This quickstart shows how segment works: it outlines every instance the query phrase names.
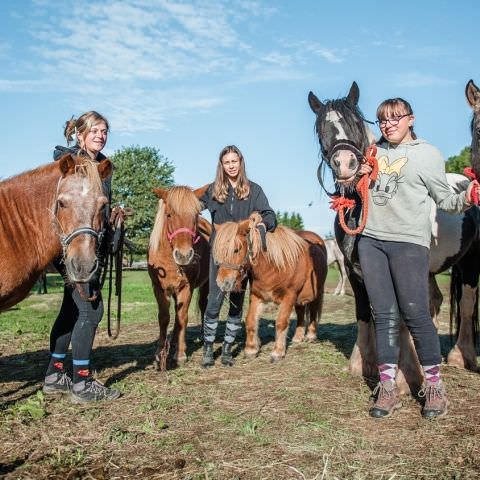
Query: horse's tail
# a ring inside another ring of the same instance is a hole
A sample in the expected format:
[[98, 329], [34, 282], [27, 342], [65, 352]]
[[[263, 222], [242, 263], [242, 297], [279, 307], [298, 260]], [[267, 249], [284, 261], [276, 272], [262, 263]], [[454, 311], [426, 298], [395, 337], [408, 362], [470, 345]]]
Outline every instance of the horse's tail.
[[[449, 331], [451, 340], [454, 335], [456, 339], [460, 331], [462, 318], [461, 317], [460, 305], [462, 298], [464, 282], [460, 268], [456, 265], [454, 265], [451, 270], [450, 291], [450, 318]], [[479, 299], [478, 286], [475, 290], [475, 296], [471, 321], [473, 338], [475, 346], [477, 346], [480, 329], [479, 316]], [[453, 335], [453, 327], [455, 324], [455, 332]]]

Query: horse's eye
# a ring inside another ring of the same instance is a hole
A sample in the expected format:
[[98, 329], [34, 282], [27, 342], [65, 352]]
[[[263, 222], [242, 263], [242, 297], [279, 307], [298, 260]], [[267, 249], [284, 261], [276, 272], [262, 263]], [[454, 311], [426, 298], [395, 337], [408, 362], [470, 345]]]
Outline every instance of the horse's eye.
[[235, 248], [234, 251], [235, 255], [236, 253], [240, 253], [238, 252], [240, 251], [239, 248]]
[[62, 200], [58, 200], [57, 203], [58, 207], [61, 208], [65, 208], [65, 204]]

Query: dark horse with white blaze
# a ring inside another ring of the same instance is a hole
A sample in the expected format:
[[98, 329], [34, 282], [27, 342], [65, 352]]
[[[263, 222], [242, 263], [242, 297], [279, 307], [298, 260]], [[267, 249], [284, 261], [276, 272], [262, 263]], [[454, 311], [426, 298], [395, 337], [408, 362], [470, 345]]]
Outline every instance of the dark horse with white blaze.
[[[452, 269], [451, 292], [451, 320], [455, 319], [456, 325], [457, 343], [448, 355], [448, 364], [473, 370], [478, 370], [476, 344], [478, 338], [479, 326], [478, 301], [478, 286], [480, 271], [480, 235], [470, 250]], [[471, 79], [467, 84], [465, 92], [467, 100], [473, 111], [471, 126], [472, 141], [471, 146], [471, 165], [475, 178], [480, 179], [480, 90]]]
[[[365, 153], [368, 146], [374, 142], [374, 135], [365, 124], [365, 120], [358, 106], [359, 88], [354, 81], [347, 96], [348, 97], [321, 102], [311, 91], [308, 97], [309, 104], [316, 116], [315, 126], [321, 149], [321, 162], [317, 173], [319, 181], [323, 187], [325, 171], [331, 169], [336, 186], [336, 193], [355, 200], [355, 205], [345, 215], [345, 223], [349, 229], [354, 230], [360, 225], [362, 217], [362, 202], [355, 188], [360, 178], [359, 170], [362, 162], [366, 161]], [[334, 226], [336, 239], [345, 257], [345, 266], [354, 293], [358, 331], [357, 340], [350, 359], [350, 370], [353, 374], [372, 377], [377, 375], [374, 332], [369, 300], [364, 284], [358, 256], [357, 246], [358, 236], [346, 233], [341, 226], [337, 215]], [[432, 200], [432, 216], [438, 225], [432, 237], [430, 271], [431, 311], [433, 318], [438, 312], [441, 297], [434, 278], [435, 274], [445, 270], [457, 262], [472, 246], [478, 234], [478, 208], [472, 208], [462, 215], [453, 216], [437, 210]], [[402, 391], [407, 391], [409, 387], [415, 389], [421, 385], [422, 373], [407, 328], [403, 324], [400, 337], [400, 352], [398, 382]], [[388, 194], [388, 184], [384, 192]]]

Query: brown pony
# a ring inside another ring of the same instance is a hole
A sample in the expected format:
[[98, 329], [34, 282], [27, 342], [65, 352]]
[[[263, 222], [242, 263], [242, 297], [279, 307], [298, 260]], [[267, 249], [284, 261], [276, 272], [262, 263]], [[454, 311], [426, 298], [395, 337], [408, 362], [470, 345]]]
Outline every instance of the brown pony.
[[49, 263], [63, 254], [67, 274], [70, 281], [76, 283], [88, 282], [98, 267], [97, 253], [103, 222], [103, 209], [108, 201], [102, 190], [102, 181], [112, 173], [112, 163], [107, 159], [97, 163], [67, 154], [59, 160], [6, 180], [0, 183], [0, 312], [14, 305], [26, 297], [39, 276]]
[[[211, 232], [211, 224], [200, 216], [201, 206], [199, 200], [209, 185], [195, 191], [185, 186], [176, 186], [166, 190], [155, 188], [154, 192], [160, 199], [153, 230], [150, 237], [148, 253], [148, 269], [158, 306], [158, 319], [160, 332], [158, 348], [154, 359], [162, 370], [166, 366], [167, 358], [176, 366], [187, 361], [185, 336], [188, 319], [188, 311], [194, 288], [199, 287], [199, 305], [202, 319], [207, 305], [209, 261], [210, 249], [208, 240]], [[170, 318], [169, 309], [170, 297], [173, 297], [175, 309], [175, 323], [171, 338], [171, 350], [167, 339], [167, 330]]]
[[[238, 223], [230, 222], [215, 226], [217, 232], [213, 247], [213, 257], [219, 265], [217, 283], [222, 290], [227, 292], [240, 289], [242, 281], [249, 272], [251, 280], [250, 303], [246, 320], [246, 337], [245, 355], [249, 357], [255, 356], [259, 353], [258, 323], [264, 303], [272, 301], [280, 306], [276, 322], [276, 341], [271, 357], [273, 363], [286, 356], [286, 339], [290, 316], [294, 305], [297, 316], [297, 324], [293, 342], [300, 342], [305, 339], [313, 342], [317, 337], [317, 317], [322, 309], [324, 286], [327, 270], [327, 255], [323, 240], [313, 232], [296, 232], [284, 226], [278, 226], [274, 232], [266, 234], [267, 244], [266, 252], [262, 250], [260, 236], [256, 226], [262, 219], [256, 211], [246, 220]], [[308, 309], [309, 320], [305, 336], [305, 314]]]

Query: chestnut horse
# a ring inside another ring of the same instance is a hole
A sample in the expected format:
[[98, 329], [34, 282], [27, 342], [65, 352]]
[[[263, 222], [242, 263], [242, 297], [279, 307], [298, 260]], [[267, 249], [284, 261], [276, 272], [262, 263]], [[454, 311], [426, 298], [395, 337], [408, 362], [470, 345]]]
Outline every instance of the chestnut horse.
[[[211, 224], [200, 216], [201, 206], [199, 199], [209, 185], [195, 191], [186, 186], [177, 186], [167, 189], [154, 188], [153, 190], [160, 200], [152, 233], [150, 237], [148, 253], [148, 269], [158, 306], [159, 340], [155, 360], [159, 368], [164, 369], [168, 358], [175, 367], [187, 361], [185, 339], [188, 320], [188, 311], [194, 288], [199, 287], [199, 305], [202, 320], [207, 304], [210, 247], [208, 242], [211, 231]], [[170, 319], [170, 298], [174, 299], [175, 321], [170, 344], [167, 340], [167, 330]]]
[[[316, 117], [315, 127], [320, 145], [322, 158], [317, 174], [320, 183], [324, 186], [326, 170], [331, 170], [336, 183], [337, 193], [343, 193], [346, 197], [355, 199], [355, 205], [345, 216], [346, 225], [354, 231], [359, 225], [362, 213], [362, 203], [354, 187], [359, 179], [359, 171], [367, 146], [375, 140], [373, 133], [366, 127], [364, 118], [358, 106], [359, 90], [357, 83], [353, 82], [347, 97], [322, 102], [310, 91], [308, 98], [309, 104]], [[430, 251], [430, 272], [431, 312], [435, 322], [440, 306], [441, 296], [434, 275], [450, 268], [472, 249], [478, 236], [479, 217], [477, 208], [471, 208], [461, 215], [451, 215], [436, 209], [432, 201], [432, 239]], [[341, 226], [338, 214], [335, 220], [335, 234], [338, 244], [344, 255], [347, 272], [354, 294], [358, 329], [357, 338], [350, 360], [350, 370], [353, 374], [368, 377], [376, 377], [377, 371], [375, 349], [375, 338], [371, 320], [371, 310], [358, 259], [357, 236], [346, 233]], [[400, 338], [400, 355], [397, 382], [402, 392], [418, 389], [422, 382], [422, 374], [412, 342], [405, 325], [403, 323]], [[458, 191], [466, 189], [467, 179], [461, 175], [449, 174], [447, 178], [452, 189]], [[388, 194], [389, 183], [387, 182], [380, 193]], [[461, 317], [471, 319], [469, 312], [464, 310]]]
[[[324, 285], [328, 268], [326, 250], [323, 240], [313, 232], [296, 232], [284, 226], [278, 226], [274, 232], [266, 232], [266, 251], [262, 250], [260, 236], [256, 226], [262, 219], [256, 211], [248, 219], [238, 223], [229, 222], [216, 226], [216, 235], [213, 247], [213, 257], [219, 265], [217, 283], [222, 291], [228, 292], [240, 289], [243, 280], [248, 273], [251, 281], [250, 292], [250, 302], [246, 320], [246, 331], [247, 335], [245, 353], [246, 357], [255, 357], [261, 348], [258, 333], [258, 324], [264, 302], [273, 302], [280, 306], [276, 321], [276, 339], [270, 361], [275, 362], [286, 356], [286, 341], [290, 315], [294, 306], [297, 314], [297, 324], [293, 342], [300, 342], [305, 339], [311, 341], [317, 339], [317, 318], [321, 312], [323, 300]], [[305, 333], [305, 315], [307, 311], [310, 318]]]
[[97, 163], [67, 154], [57, 161], [0, 182], [0, 312], [14, 305], [26, 297], [37, 279], [49, 263], [63, 254], [68, 279], [74, 283], [88, 282], [98, 268], [97, 250], [100, 242], [103, 223], [103, 210], [108, 201], [102, 190], [102, 181], [112, 173], [112, 163], [107, 159]]

